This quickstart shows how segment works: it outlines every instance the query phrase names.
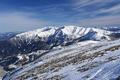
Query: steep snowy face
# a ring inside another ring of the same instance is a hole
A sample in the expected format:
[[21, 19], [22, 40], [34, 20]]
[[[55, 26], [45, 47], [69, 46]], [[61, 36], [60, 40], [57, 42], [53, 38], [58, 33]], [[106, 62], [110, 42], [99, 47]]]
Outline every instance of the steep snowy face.
[[20, 40], [24, 41], [23, 40], [27, 41], [28, 39], [28, 42], [34, 40], [40, 40], [46, 42], [50, 44], [56, 42], [60, 43], [58, 44], [71, 41], [79, 38], [80, 40], [82, 37], [82, 40], [90, 40], [88, 39], [100, 40], [104, 39], [108, 40], [110, 39], [108, 35], [111, 33], [109, 31], [93, 28], [88, 28], [73, 26], [64, 26], [62, 27], [48, 27], [40, 29], [38, 29], [36, 30], [23, 33], [17, 35], [13, 38], [10, 40]]
[[63, 33], [64, 33], [70, 37], [68, 38], [72, 37], [72, 39], [76, 39], [82, 37], [86, 37], [90, 39], [101, 40], [103, 36], [104, 37], [108, 40], [109, 40], [108, 36], [110, 33], [110, 32], [105, 30], [94, 28], [88, 28], [73, 26], [66, 26], [62, 29]]
[[23, 33], [16, 35], [17, 36], [13, 38], [15, 39], [16, 38], [27, 39], [31, 40], [32, 39], [36, 39], [37, 37], [41, 38], [45, 38], [49, 37], [49, 36], [54, 34], [56, 29], [54, 28], [49, 28], [45, 27], [45, 28], [38, 29], [36, 30]]

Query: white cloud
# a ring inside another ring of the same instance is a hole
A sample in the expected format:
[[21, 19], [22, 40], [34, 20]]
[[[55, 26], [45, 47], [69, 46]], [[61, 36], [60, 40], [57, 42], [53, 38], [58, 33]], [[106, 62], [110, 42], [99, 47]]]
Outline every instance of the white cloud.
[[83, 7], [91, 5], [94, 5], [98, 3], [100, 4], [96, 6], [101, 6], [101, 5], [109, 3], [113, 1], [114, 0], [103, 0], [105, 1], [101, 0], [72, 0], [73, 4], [73, 9], [78, 10]]
[[8, 13], [2, 14], [4, 13], [0, 14], [0, 28], [1, 30], [0, 31], [21, 31], [24, 30], [22, 31], [26, 30], [33, 29], [43, 25], [47, 24], [47, 20], [46, 22], [39, 19], [36, 19], [29, 16], [32, 14], [26, 13], [18, 13], [14, 12], [16, 13]]
[[102, 17], [96, 18], [91, 19], [93, 18], [89, 19], [81, 20], [80, 23], [82, 25], [120, 25], [120, 16], [106, 16]]
[[108, 9], [103, 9], [99, 10], [99, 12], [104, 13], [114, 13], [112, 14], [117, 13], [119, 13], [120, 11], [120, 4], [115, 6], [114, 6]]

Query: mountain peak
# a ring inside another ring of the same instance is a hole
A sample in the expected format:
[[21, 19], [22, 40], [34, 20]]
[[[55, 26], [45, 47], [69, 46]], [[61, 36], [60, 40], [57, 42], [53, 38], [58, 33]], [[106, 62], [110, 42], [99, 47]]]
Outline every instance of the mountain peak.
[[12, 38], [12, 39], [16, 40], [17, 39], [25, 40], [26, 42], [28, 39], [28, 42], [36, 39], [36, 40], [40, 39], [42, 41], [46, 42], [50, 44], [53, 44], [55, 42], [60, 42], [60, 44], [65, 42], [68, 41], [66, 42], [71, 42], [71, 40], [82, 39], [84, 38], [84, 40], [92, 39], [97, 40], [101, 40], [103, 38], [107, 39], [108, 40], [109, 40], [109, 36], [108, 36], [110, 33], [110, 31], [103, 30], [101, 29], [93, 28], [89, 27], [91, 28], [87, 28], [76, 26], [65, 26], [61, 27], [47, 27], [31, 31], [30, 31], [23, 33], [19, 34]]

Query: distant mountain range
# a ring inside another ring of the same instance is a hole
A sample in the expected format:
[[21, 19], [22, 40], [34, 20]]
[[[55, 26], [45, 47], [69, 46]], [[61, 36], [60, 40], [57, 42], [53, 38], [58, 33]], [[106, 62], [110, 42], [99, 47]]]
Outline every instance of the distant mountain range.
[[8, 40], [9, 39], [13, 37], [17, 34], [19, 33], [12, 32], [8, 32], [6, 33], [0, 33], [0, 41]]
[[88, 40], [102, 41], [103, 40], [112, 40], [116, 38], [119, 38], [119, 32], [117, 33], [113, 31], [119, 30], [116, 28], [111, 28], [106, 30], [102, 29], [94, 28], [87, 28], [75, 26], [64, 26], [62, 27], [47, 27], [31, 31], [20, 33], [8, 33], [0, 34], [0, 51], [1, 57], [10, 56], [13, 54], [15, 55], [18, 54], [24, 54], [39, 50], [48, 50], [56, 46], [62, 45], [60, 46], [65, 46], [78, 42]]

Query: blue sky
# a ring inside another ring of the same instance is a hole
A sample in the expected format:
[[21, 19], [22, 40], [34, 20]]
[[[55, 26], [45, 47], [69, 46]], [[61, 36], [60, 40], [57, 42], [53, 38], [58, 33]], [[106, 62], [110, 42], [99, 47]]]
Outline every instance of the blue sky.
[[0, 32], [4, 32], [19, 31], [23, 31], [30, 30], [38, 28], [45, 26], [49, 26], [55, 25], [53, 26], [60, 25], [74, 25], [89, 26], [93, 26], [113, 25], [120, 25], [120, 0], [0, 0]]

